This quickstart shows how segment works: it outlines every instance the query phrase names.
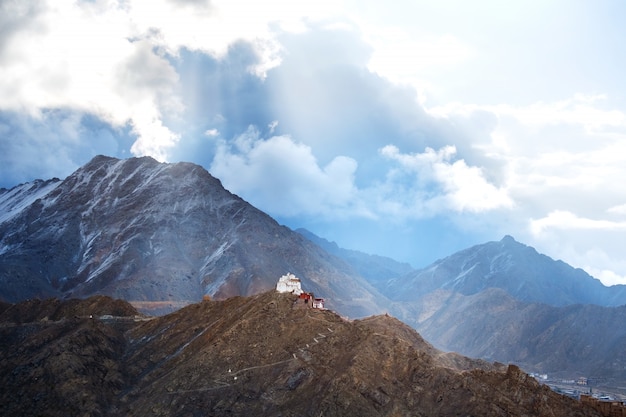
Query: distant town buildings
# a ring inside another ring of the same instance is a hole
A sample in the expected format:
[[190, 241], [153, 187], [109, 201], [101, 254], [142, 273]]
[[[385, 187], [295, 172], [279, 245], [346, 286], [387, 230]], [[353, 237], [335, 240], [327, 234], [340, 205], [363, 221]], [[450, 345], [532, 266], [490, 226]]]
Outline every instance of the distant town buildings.
[[[547, 374], [530, 373], [530, 375], [541, 382], [546, 384], [554, 391], [560, 394], [579, 400], [583, 403], [593, 408], [605, 417], [626, 417], [626, 403], [622, 400], [617, 400], [612, 396], [605, 393], [598, 392], [592, 393], [592, 386], [598, 384], [598, 378], [593, 378], [581, 376], [575, 379], [559, 379], [549, 380]], [[588, 388], [588, 393], [581, 392], [582, 387]]]
[[318, 309], [324, 309], [324, 299], [322, 298], [314, 298], [313, 301], [312, 307]]
[[544, 373], [540, 374], [538, 373], [530, 373], [530, 376], [540, 381], [547, 381], [548, 379], [548, 375]]

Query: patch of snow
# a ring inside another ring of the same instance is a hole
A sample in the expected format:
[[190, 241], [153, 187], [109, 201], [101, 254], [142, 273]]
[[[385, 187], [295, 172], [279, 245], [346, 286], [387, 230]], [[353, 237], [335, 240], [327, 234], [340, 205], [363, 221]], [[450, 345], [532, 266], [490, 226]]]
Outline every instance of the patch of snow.
[[490, 267], [490, 273], [505, 271], [510, 270], [514, 265], [511, 255], [506, 253], [502, 253], [497, 255], [491, 260]]
[[[208, 275], [213, 267], [213, 265], [234, 242], [224, 242], [219, 248], [215, 250], [212, 254], [205, 258], [205, 261], [199, 271], [201, 277]], [[213, 282], [205, 288], [206, 294], [212, 294], [216, 292], [226, 281], [228, 276], [223, 274], [217, 280]]]
[[469, 269], [465, 269], [459, 274], [455, 277], [453, 281], [456, 283], [460, 283], [464, 281], [467, 276], [477, 267], [477, 264], [473, 264]]
[[225, 242], [223, 244], [210, 255], [207, 257], [205, 262], [201, 269], [202, 272], [205, 269], [211, 264], [222, 256], [225, 250], [229, 248], [232, 244], [233, 243]]
[[43, 198], [61, 184], [61, 181], [50, 181], [39, 188], [37, 182], [26, 183], [17, 186], [0, 195], [0, 223], [8, 221], [30, 206], [37, 200]]
[[10, 251], [14, 246], [12, 245], [0, 245], [0, 255], [4, 254], [6, 252]]

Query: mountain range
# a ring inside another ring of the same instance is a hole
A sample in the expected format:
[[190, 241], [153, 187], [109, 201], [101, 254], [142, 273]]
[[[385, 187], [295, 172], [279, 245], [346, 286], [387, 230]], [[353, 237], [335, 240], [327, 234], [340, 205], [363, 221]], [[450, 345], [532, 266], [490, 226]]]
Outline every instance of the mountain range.
[[512, 236], [505, 236], [502, 240], [474, 246], [458, 252], [427, 267], [387, 281], [377, 288], [393, 300], [411, 300], [441, 288], [465, 295], [473, 295], [490, 288], [501, 288], [518, 301], [537, 303], [543, 303], [554, 306], [564, 306], [574, 304], [594, 304], [604, 306], [617, 306], [626, 304], [626, 285], [605, 286], [581, 269], [576, 269], [561, 261], [556, 261], [546, 255], [540, 254], [533, 248], [518, 242]]
[[479, 358], [520, 364], [525, 369], [542, 372], [596, 375], [626, 380], [625, 328], [619, 325], [624, 320], [625, 286], [606, 287], [581, 270], [552, 259], [506, 235], [501, 241], [484, 243], [459, 252], [418, 270], [389, 258], [348, 250], [302, 229], [292, 231], [227, 190], [203, 168], [189, 163], [164, 164], [147, 157], [121, 160], [100, 155], [65, 179], [38, 180], [0, 191], [0, 299], [12, 303], [35, 298], [83, 298], [99, 294], [127, 300], [146, 313], [164, 314], [208, 297], [218, 300], [261, 293], [274, 288], [278, 278], [289, 271], [301, 279], [303, 288], [325, 298], [327, 307], [352, 319], [388, 312], [417, 329], [437, 348]]
[[[406, 266], [390, 259], [355, 253], [338, 248], [330, 242], [305, 231], [299, 232], [341, 257], [357, 270], [364, 267], [377, 271], [377, 277], [369, 281], [391, 301], [390, 310], [394, 315], [413, 327], [430, 342], [440, 349], [459, 352], [467, 356], [491, 360], [516, 363], [530, 371], [565, 376], [588, 376], [626, 382], [626, 327], [619, 325], [626, 320], [626, 287], [622, 285], [607, 287], [583, 271], [546, 256], [508, 236], [499, 241], [477, 245], [440, 260], [423, 269], [399, 273]], [[370, 265], [375, 259], [381, 263], [376, 267]]]
[[199, 301], [206, 295], [217, 298], [254, 294], [274, 288], [278, 278], [288, 272], [296, 274], [309, 290], [327, 297], [329, 306], [345, 314], [358, 317], [382, 311], [384, 297], [375, 297], [377, 291], [344, 262], [332, 256], [300, 235], [279, 224], [269, 216], [223, 188], [220, 182], [199, 166], [185, 163], [165, 164], [148, 157], [123, 160], [98, 156], [62, 181], [56, 179], [25, 184], [0, 192], [0, 293], [5, 301], [13, 302], [35, 297], [82, 297], [101, 294], [149, 305], [148, 302], [172, 302], [173, 306]]

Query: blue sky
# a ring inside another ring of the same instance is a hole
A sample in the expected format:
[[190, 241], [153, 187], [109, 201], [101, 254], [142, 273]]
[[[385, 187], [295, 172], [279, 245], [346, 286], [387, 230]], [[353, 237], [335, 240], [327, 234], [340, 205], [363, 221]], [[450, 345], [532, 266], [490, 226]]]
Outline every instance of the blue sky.
[[622, 251], [626, 241], [626, 108], [624, 25], [626, 6], [622, 1], [348, 1], [272, 2], [181, 0], [4, 1], [0, 1], [0, 188], [39, 178], [64, 177], [99, 153], [122, 158], [149, 155], [167, 162], [188, 161], [203, 165], [229, 189], [292, 228], [304, 227], [344, 247], [390, 256], [419, 267], [471, 245], [499, 239], [508, 234], [550, 256], [582, 268], [607, 284], [626, 283], [626, 262]]

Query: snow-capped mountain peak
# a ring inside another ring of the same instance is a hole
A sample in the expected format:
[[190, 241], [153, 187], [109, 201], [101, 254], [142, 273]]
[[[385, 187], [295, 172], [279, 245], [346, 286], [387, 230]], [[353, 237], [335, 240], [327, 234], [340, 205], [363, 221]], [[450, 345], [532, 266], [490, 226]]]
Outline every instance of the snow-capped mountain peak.
[[[288, 271], [296, 273], [307, 288], [329, 299], [329, 305], [342, 305], [344, 312], [359, 316], [379, 311], [376, 298], [367, 288], [373, 289], [344, 263], [294, 232], [277, 224], [273, 219], [223, 188], [220, 182], [200, 166], [187, 163], [165, 164], [148, 157], [121, 160], [103, 156], [98, 156], [65, 179], [25, 184], [0, 193], [0, 217], [5, 220], [0, 225], [0, 294], [9, 302], [33, 297], [107, 295], [132, 301], [168, 301], [185, 302], [198, 301], [206, 294], [219, 298], [236, 295], [249, 295], [274, 288], [276, 280]], [[371, 300], [365, 304], [351, 299]]]

